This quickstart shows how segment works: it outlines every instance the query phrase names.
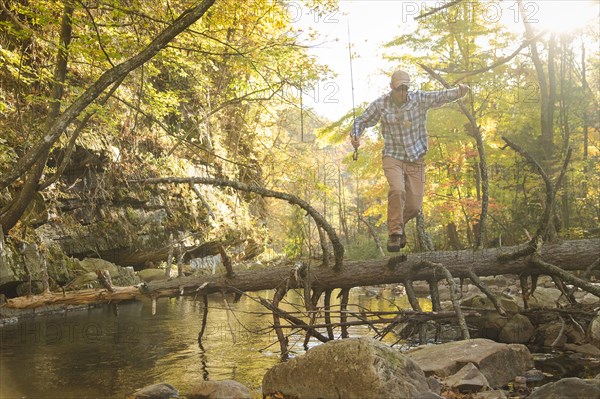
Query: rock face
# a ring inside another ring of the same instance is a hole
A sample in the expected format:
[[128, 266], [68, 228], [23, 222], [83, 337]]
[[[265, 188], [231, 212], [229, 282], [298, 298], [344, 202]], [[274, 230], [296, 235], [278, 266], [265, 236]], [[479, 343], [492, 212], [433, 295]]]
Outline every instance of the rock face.
[[576, 378], [566, 378], [555, 382], [547, 384], [534, 391], [527, 399], [562, 399], [567, 398], [590, 399], [595, 399], [600, 398], [600, 379], [593, 379], [587, 380]]
[[110, 274], [114, 285], [123, 286], [138, 284], [140, 281], [135, 275], [132, 268], [118, 266], [112, 263], [102, 259], [92, 258], [87, 258], [80, 261], [79, 262], [81, 268], [87, 272], [94, 272], [103, 270], [107, 270]]
[[186, 397], [189, 399], [244, 399], [252, 397], [250, 390], [242, 384], [233, 380], [225, 380], [223, 381], [204, 381], [196, 385], [187, 393]]
[[421, 347], [406, 354], [420, 366], [427, 376], [435, 375], [444, 378], [456, 373], [468, 363], [473, 363], [485, 377], [492, 388], [504, 386], [513, 380], [515, 376], [521, 375], [527, 370], [533, 368], [533, 362], [531, 354], [525, 346], [518, 344], [504, 344], [485, 339], [474, 339]]
[[334, 340], [313, 348], [303, 356], [295, 358], [285, 363], [279, 364], [268, 370], [263, 379], [262, 386], [263, 395], [273, 394], [278, 392], [301, 399], [306, 398], [338, 399], [399, 398], [417, 397], [421, 393], [430, 391], [424, 374], [417, 364], [407, 357], [378, 341], [368, 338]]
[[164, 399], [179, 398], [179, 392], [172, 385], [164, 383], [161, 383], [147, 386], [137, 391], [127, 398], [136, 399]]

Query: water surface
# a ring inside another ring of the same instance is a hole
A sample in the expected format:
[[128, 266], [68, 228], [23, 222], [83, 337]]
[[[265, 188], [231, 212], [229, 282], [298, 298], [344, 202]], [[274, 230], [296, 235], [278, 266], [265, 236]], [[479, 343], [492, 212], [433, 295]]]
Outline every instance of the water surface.
[[[137, 301], [119, 305], [117, 314], [108, 306], [28, 319], [18, 324], [0, 328], [0, 399], [25, 398], [123, 398], [137, 389], [154, 383], [165, 382], [174, 385], [182, 393], [201, 380], [233, 379], [249, 387], [259, 398], [262, 378], [267, 369], [279, 362], [279, 347], [274, 333], [269, 330], [273, 316], [261, 314], [266, 312], [264, 307], [249, 297], [244, 297], [236, 304], [228, 296], [228, 302], [233, 310], [228, 317], [221, 295], [211, 295], [209, 301], [210, 309], [202, 346], [198, 344], [197, 338], [202, 318], [202, 301], [188, 297], [158, 300], [156, 315], [152, 315], [151, 301]], [[350, 302], [374, 310], [395, 310], [397, 305], [408, 309], [406, 298], [387, 299], [366, 296], [362, 290], [352, 290]], [[292, 355], [303, 353], [303, 334], [291, 334]], [[288, 311], [302, 310], [302, 298], [297, 294], [292, 293], [285, 297], [298, 305], [282, 304]], [[352, 336], [372, 334], [367, 327], [351, 327], [350, 332]], [[272, 292], [261, 292], [251, 295], [271, 298]]]

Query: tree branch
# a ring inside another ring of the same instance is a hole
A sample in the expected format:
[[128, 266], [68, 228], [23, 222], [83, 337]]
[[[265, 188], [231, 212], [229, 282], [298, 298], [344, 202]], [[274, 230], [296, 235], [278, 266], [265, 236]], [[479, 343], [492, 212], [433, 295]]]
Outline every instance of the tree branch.
[[568, 148], [561, 170], [559, 177], [554, 185], [543, 168], [530, 153], [509, 139], [503, 136], [502, 138], [507, 144], [511, 148], [522, 156], [532, 165], [534, 169], [543, 179], [546, 189], [545, 208], [539, 226], [535, 235], [530, 242], [530, 244], [533, 248], [537, 248], [537, 243], [540, 238], [546, 239], [550, 227], [550, 223], [553, 211], [556, 191], [558, 190], [566, 172], [566, 169], [570, 160], [572, 152], [572, 148]]
[[418, 20], [434, 14], [438, 12], [451, 7], [461, 2], [463, 0], [454, 0], [441, 6], [433, 9], [427, 12], [423, 13], [418, 16], [414, 18], [414, 20]]
[[486, 67], [481, 68], [476, 70], [468, 71], [452, 71], [452, 73], [461, 74], [463, 75], [456, 81], [459, 82], [470, 76], [475, 75], [489, 71], [493, 69], [506, 63], [514, 58], [521, 53], [521, 51], [535, 42], [541, 37], [547, 33], [544, 30], [533, 37], [525, 40], [514, 52], [507, 56], [501, 58], [497, 61]]
[[547, 274], [557, 276], [561, 279], [590, 293], [600, 298], [600, 287], [596, 285], [585, 280], [581, 279], [550, 263], [543, 261], [537, 252], [536, 254], [533, 255], [531, 262], [536, 266], [544, 270]]
[[[439, 271], [444, 275], [446, 280], [449, 285], [449, 290], [450, 296], [462, 334], [462, 339], [467, 340], [471, 338], [469, 332], [464, 315], [461, 308], [456, 295], [459, 291], [457, 286], [451, 273], [447, 268], [440, 263], [436, 263], [431, 261], [423, 260], [421, 265], [432, 268], [437, 271]], [[472, 270], [468, 268], [468, 272], [472, 272]]]

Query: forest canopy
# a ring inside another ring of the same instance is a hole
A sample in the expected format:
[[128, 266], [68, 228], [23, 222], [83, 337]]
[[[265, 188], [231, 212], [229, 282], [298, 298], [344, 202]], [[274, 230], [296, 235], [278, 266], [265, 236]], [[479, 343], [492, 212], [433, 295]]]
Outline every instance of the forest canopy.
[[[139, 186], [133, 181], [170, 176], [222, 178], [294, 194], [316, 208], [341, 236], [350, 257], [378, 257], [373, 236], [385, 236], [386, 188], [381, 166], [381, 142], [377, 128], [370, 131], [357, 161], [352, 161], [347, 136], [354, 116], [365, 106], [364, 99], [339, 120], [326, 120], [316, 103], [307, 108], [300, 93], [333, 76], [331, 68], [316, 58], [300, 33], [289, 2], [266, 0], [235, 1], [231, 0], [146, 2], [46, 0], [33, 2], [3, 1], [0, 11], [0, 219], [3, 233], [14, 240], [35, 241], [45, 228], [61, 224], [105, 231], [135, 220], [139, 208], [149, 213], [161, 208], [160, 228], [143, 232], [124, 228], [123, 235], [153, 234], [152, 246], [165, 246], [170, 233], [198, 240], [243, 240], [257, 244], [264, 253], [307, 257], [321, 252], [319, 230], [303, 211], [281, 202], [226, 188], [193, 185]], [[600, 216], [599, 30], [596, 23], [566, 32], [542, 31], [525, 22], [519, 35], [501, 23], [480, 17], [486, 1], [448, 1], [444, 9], [424, 8], [414, 17], [418, 28], [391, 38], [383, 50], [387, 58], [379, 67], [387, 73], [401, 67], [420, 77], [420, 88], [435, 90], [465, 82], [472, 88], [468, 97], [440, 112], [430, 112], [426, 196], [421, 223], [435, 248], [447, 249], [518, 244], [535, 231], [544, 208], [545, 185], [528, 161], [506, 146], [503, 136], [520, 145], [539, 161], [552, 180], [557, 178], [569, 149], [573, 151], [552, 214], [554, 234], [568, 239], [597, 235]], [[307, 0], [296, 4], [317, 14], [337, 10], [337, 1]], [[427, 249], [411, 225], [411, 250]], [[522, 1], [517, 1], [521, 13], [528, 11]]]

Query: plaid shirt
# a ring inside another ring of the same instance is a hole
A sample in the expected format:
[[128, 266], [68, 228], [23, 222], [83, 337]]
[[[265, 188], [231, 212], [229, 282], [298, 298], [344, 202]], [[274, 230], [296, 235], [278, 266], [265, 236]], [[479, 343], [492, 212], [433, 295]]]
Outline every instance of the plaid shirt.
[[355, 137], [360, 137], [365, 128], [374, 126], [381, 120], [381, 130], [384, 141], [383, 156], [389, 156], [399, 160], [412, 162], [416, 161], [425, 154], [428, 148], [428, 137], [426, 127], [426, 118], [428, 110], [459, 99], [460, 89], [456, 88], [438, 91], [409, 91], [406, 103], [401, 106], [395, 104], [390, 93], [383, 95], [369, 105], [363, 114], [356, 118], [352, 132]]

